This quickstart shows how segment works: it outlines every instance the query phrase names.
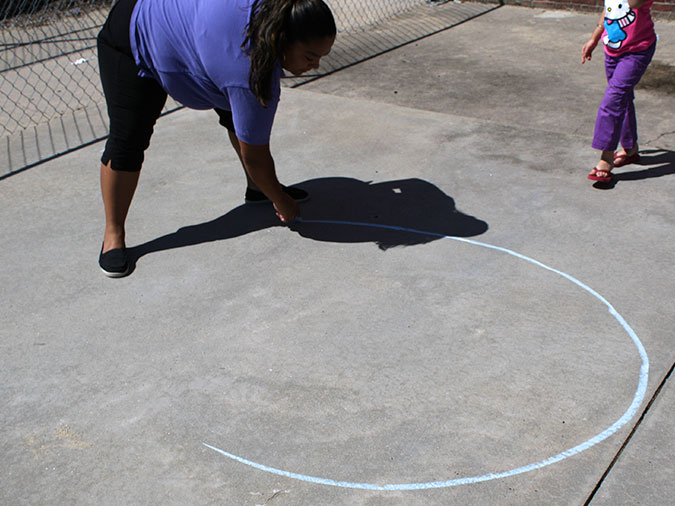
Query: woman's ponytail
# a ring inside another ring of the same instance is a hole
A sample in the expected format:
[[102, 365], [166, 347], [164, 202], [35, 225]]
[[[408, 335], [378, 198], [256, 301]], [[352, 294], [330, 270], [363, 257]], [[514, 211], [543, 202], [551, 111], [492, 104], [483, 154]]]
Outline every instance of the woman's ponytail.
[[250, 60], [249, 87], [264, 107], [271, 97], [273, 72], [276, 64], [287, 46], [296, 42], [307, 42], [327, 37], [335, 37], [336, 33], [335, 21], [329, 7], [321, 0], [254, 0], [251, 17], [242, 48], [248, 53]]

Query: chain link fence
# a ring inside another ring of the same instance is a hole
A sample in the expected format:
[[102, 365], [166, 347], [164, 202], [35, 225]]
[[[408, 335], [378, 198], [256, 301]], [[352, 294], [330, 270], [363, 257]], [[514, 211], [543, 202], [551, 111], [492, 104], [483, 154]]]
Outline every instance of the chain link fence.
[[[44, 161], [105, 138], [107, 134], [107, 118], [98, 73], [96, 54], [96, 36], [114, 0], [0, 0], [0, 179]], [[494, 1], [471, 3], [442, 0], [326, 0], [333, 10], [338, 27], [338, 38], [331, 54], [323, 60], [317, 74], [284, 80], [286, 86], [294, 87], [457, 24], [496, 8]], [[165, 113], [179, 108], [181, 104], [168, 100]]]

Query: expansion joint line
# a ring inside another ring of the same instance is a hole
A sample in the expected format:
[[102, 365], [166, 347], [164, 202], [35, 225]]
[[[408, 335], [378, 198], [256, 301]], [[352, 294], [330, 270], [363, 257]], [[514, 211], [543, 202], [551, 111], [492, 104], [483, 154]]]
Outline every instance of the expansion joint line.
[[589, 506], [592, 501], [616, 463], [645, 418], [655, 400], [660, 394], [663, 388], [670, 378], [675, 368], [675, 362], [674, 362], [662, 380], [643, 411], [640, 417], [636, 422], [632, 430], [615, 455], [607, 468], [582, 506]]

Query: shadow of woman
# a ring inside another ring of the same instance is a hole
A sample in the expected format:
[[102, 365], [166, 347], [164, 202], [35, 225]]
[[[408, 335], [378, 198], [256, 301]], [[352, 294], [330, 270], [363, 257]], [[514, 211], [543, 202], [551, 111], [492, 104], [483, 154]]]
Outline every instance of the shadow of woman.
[[[423, 244], [440, 239], [443, 235], [466, 237], [483, 234], [489, 227], [484, 221], [458, 211], [452, 198], [430, 183], [420, 179], [407, 179], [378, 183], [366, 182], [351, 178], [329, 177], [305, 181], [296, 185], [310, 192], [311, 200], [301, 206], [304, 221], [292, 223], [289, 228], [303, 237], [313, 240], [335, 242], [375, 242], [382, 251], [393, 247]], [[148, 254], [166, 250], [233, 238], [267, 228], [284, 226], [268, 205], [242, 205], [211, 221], [184, 227], [172, 233], [128, 249], [130, 259], [133, 269], [137, 260]], [[314, 220], [325, 220], [373, 224], [357, 227], [346, 224], [331, 224], [312, 222]], [[406, 228], [430, 233], [426, 234], [402, 230]], [[396, 229], [379, 228], [393, 225]]]
[[649, 150], [640, 150], [640, 159], [636, 164], [642, 166], [652, 166], [645, 169], [616, 173], [610, 182], [606, 183], [596, 183], [592, 186], [599, 189], [613, 189], [620, 181], [634, 181], [666, 176], [675, 174], [675, 151], [662, 149], [653, 149]]
[[[317, 179], [305, 182], [301, 186], [312, 194], [312, 199], [303, 208], [303, 217], [307, 222], [292, 223], [291, 228], [302, 236], [314, 240], [334, 242], [375, 242], [382, 251], [397, 246], [408, 246], [427, 243], [439, 239], [439, 235], [445, 235], [466, 237], [480, 235], [489, 228], [485, 222], [457, 210], [454, 200], [431, 183], [416, 178], [375, 183], [360, 181], [355, 179], [334, 177]], [[412, 232], [382, 228], [377, 226], [391, 226], [429, 232], [429, 235]], [[371, 227], [355, 227], [349, 224], [334, 223], [334, 222], [366, 223], [375, 225]], [[329, 220], [333, 223], [327, 226], [322, 220]]]

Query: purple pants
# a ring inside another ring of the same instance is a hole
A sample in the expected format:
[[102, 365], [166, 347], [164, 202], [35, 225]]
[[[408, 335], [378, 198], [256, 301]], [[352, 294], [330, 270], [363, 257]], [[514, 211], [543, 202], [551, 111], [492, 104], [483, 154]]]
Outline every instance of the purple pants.
[[647, 49], [643, 51], [625, 54], [617, 57], [606, 55], [605, 62], [605, 67], [608, 84], [598, 112], [592, 146], [596, 149], [606, 151], [615, 151], [619, 142], [627, 150], [633, 149], [637, 141], [637, 124], [634, 103], [634, 88], [640, 80], [650, 63], [655, 51], [656, 42]]

